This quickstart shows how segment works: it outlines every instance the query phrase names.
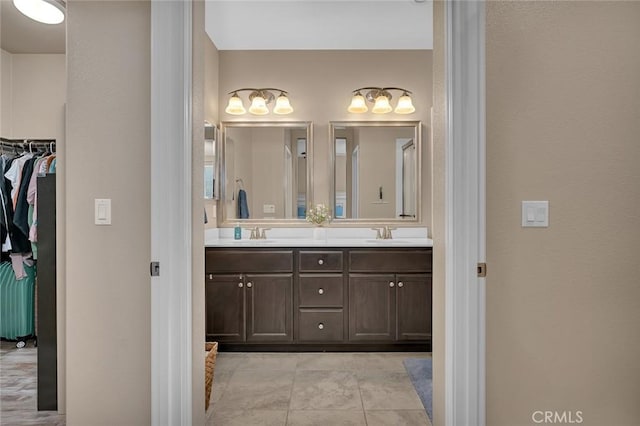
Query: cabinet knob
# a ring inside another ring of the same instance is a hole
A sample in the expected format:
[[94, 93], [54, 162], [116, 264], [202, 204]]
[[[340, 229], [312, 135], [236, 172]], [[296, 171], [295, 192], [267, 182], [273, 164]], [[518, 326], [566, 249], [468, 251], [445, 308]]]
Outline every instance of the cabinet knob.
[[389, 282], [389, 287], [394, 287], [395, 283], [393, 282]]
[[209, 280], [212, 280], [213, 278], [213, 274], [209, 274], [208, 276]]
[[398, 282], [398, 287], [403, 287], [404, 283], [403, 285], [403, 282]]
[[319, 259], [318, 262], [319, 265], [323, 265], [324, 264], [324, 260], [323, 259]]
[[252, 286], [252, 282], [248, 282], [247, 285], [248, 288], [251, 288]]
[[324, 330], [324, 325], [323, 323], [319, 323], [318, 325], [318, 329], [322, 330], [323, 328]]
[[238, 287], [242, 288], [243, 287], [243, 283], [241, 282], [239, 282], [238, 285]]
[[324, 291], [321, 287], [318, 291], [318, 292], [320, 295], [324, 294]]

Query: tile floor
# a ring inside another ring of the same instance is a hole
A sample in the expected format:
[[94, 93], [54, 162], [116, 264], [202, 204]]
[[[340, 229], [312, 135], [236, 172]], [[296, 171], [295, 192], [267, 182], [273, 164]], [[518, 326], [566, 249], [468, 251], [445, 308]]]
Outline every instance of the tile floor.
[[[333, 353], [269, 354], [221, 353], [217, 356], [211, 405], [207, 413], [207, 424], [218, 426], [320, 425], [325, 426], [356, 425], [383, 426], [418, 425], [432, 425], [406, 373], [402, 360], [409, 357], [429, 357], [428, 353]], [[31, 341], [24, 349], [17, 349], [13, 342], [0, 342], [0, 425], [51, 426], [65, 426], [65, 416], [49, 411], [38, 412], [36, 406], [36, 377], [37, 350]]]
[[14, 342], [1, 341], [0, 346], [0, 425], [51, 426], [62, 426], [66, 424], [64, 415], [60, 415], [54, 411], [37, 411], [37, 349], [33, 347], [33, 341], [29, 341], [26, 348], [17, 349]]
[[316, 353], [287, 354], [245, 353], [223, 353], [218, 353], [214, 373], [214, 383], [210, 407], [207, 413], [207, 424], [218, 426], [285, 425], [316, 426], [363, 425], [375, 426], [431, 425], [429, 420], [402, 363], [403, 359], [411, 357], [430, 357], [428, 353]]

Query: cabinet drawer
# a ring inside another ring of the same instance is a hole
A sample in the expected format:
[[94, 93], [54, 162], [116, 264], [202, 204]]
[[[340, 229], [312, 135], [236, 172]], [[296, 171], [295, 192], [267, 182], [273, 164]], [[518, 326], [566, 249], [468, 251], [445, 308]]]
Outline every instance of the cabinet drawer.
[[356, 250], [350, 252], [350, 266], [349, 270], [352, 272], [390, 272], [394, 273], [413, 272], [430, 272], [432, 269], [432, 261], [431, 250]]
[[300, 272], [342, 272], [343, 268], [343, 255], [342, 251], [300, 251], [300, 264], [299, 268]]
[[293, 272], [293, 252], [289, 250], [249, 251], [248, 250], [206, 250], [205, 269], [207, 273], [252, 273]]
[[343, 276], [335, 274], [307, 274], [300, 276], [299, 285], [299, 307], [343, 307]]
[[342, 309], [338, 310], [310, 310], [300, 309], [299, 314], [299, 341], [303, 342], [314, 341], [343, 341], [343, 313]]

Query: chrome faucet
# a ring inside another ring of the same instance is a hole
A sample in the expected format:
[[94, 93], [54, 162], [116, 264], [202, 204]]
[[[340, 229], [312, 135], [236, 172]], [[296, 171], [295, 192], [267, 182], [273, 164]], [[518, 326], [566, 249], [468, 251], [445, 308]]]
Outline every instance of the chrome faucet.
[[253, 240], [262, 239], [266, 239], [266, 231], [272, 229], [270, 228], [265, 228], [261, 229], [257, 226], [250, 228], [251, 233], [250, 234], [250, 239]]
[[386, 225], [380, 228], [371, 228], [372, 230], [376, 230], [376, 239], [391, 239], [394, 237], [393, 236], [391, 231], [396, 229], [398, 228], [390, 228], [390, 227]]

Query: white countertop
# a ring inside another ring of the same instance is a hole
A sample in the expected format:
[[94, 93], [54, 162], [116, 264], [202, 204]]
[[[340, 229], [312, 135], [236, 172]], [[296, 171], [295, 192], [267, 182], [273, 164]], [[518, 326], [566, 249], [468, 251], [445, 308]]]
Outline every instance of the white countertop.
[[212, 247], [340, 247], [365, 247], [369, 248], [382, 247], [433, 247], [433, 241], [427, 237], [428, 233], [428, 228], [399, 228], [392, 231], [393, 239], [375, 239], [375, 232], [368, 228], [330, 228], [326, 229], [326, 239], [316, 239], [312, 238], [313, 228], [274, 228], [266, 231], [267, 239], [261, 240], [252, 240], [248, 238], [248, 231], [243, 230], [243, 238], [239, 240], [233, 239], [233, 228], [208, 229], [205, 233], [205, 247]]

